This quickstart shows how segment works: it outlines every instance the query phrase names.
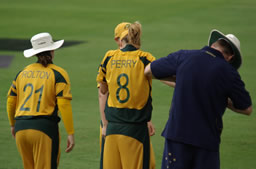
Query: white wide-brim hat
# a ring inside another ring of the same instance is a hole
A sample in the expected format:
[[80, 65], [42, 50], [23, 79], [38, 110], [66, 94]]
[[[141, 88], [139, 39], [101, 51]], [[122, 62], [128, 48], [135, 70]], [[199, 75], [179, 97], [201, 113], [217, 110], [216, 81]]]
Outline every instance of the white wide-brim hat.
[[24, 50], [24, 55], [27, 59], [28, 58], [42, 52], [46, 51], [50, 51], [55, 50], [59, 48], [63, 45], [64, 41], [65, 40], [61, 40], [54, 42], [53, 43], [52, 36], [48, 33], [41, 33], [34, 35], [31, 39], [32, 48], [30, 49]]
[[210, 46], [215, 42], [220, 39], [223, 39], [227, 41], [231, 46], [233, 50], [234, 54], [234, 56], [231, 62], [229, 62], [235, 69], [239, 69], [242, 63], [242, 59], [240, 47], [240, 42], [238, 38], [234, 35], [233, 34], [229, 34], [225, 35], [219, 31], [215, 29], [213, 29], [210, 34], [208, 42], [209, 47]]

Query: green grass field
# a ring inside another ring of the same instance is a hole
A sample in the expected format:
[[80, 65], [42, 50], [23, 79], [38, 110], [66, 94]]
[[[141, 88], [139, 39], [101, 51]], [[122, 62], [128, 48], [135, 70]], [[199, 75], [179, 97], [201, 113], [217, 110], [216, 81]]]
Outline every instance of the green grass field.
[[[197, 49], [207, 45], [209, 33], [213, 28], [219, 29], [224, 33], [234, 33], [240, 39], [243, 58], [243, 64], [239, 71], [253, 100], [256, 96], [256, 74], [255, 67], [256, 61], [255, 54], [256, 24], [255, 20], [256, 12], [256, 0], [196, 0], [192, 1], [186, 0], [133, 0], [127, 1], [111, 0], [107, 1], [101, 0], [51, 0], [39, 1], [1, 0], [0, 5], [0, 38], [14, 38], [29, 39], [35, 34], [41, 32], [50, 32], [55, 39], [76, 40], [86, 42], [81, 44], [57, 50], [55, 54], [54, 63], [62, 67], [68, 71], [71, 80], [73, 99], [72, 103], [73, 107], [76, 143], [75, 149], [69, 154], [64, 152], [66, 144], [66, 135], [62, 121], [60, 127], [62, 139], [61, 146], [62, 151], [59, 169], [97, 169], [99, 165], [99, 124], [100, 118], [98, 108], [96, 81], [97, 68], [102, 58], [107, 50], [117, 48], [113, 38], [113, 31], [115, 26], [122, 21], [140, 21], [143, 27], [142, 44], [142, 49], [151, 52], [157, 59], [180, 49]], [[254, 113], [249, 117], [226, 111], [224, 118], [224, 128], [221, 146], [221, 169], [256, 169], [256, 114]], [[35, 58], [25, 59], [22, 51], [14, 51], [0, 50], [0, 55], [8, 55], [15, 56], [9, 68], [0, 68], [0, 169], [18, 169], [23, 168], [21, 159], [16, 149], [15, 140], [11, 137], [6, 110], [6, 96], [11, 82], [19, 71], [28, 64], [35, 62]], [[164, 139], [160, 136], [168, 117], [173, 90], [154, 80], [153, 85], [153, 104], [154, 108], [152, 120], [156, 129], [156, 135], [152, 137], [152, 141], [156, 158], [156, 168], [160, 168], [163, 148]]]

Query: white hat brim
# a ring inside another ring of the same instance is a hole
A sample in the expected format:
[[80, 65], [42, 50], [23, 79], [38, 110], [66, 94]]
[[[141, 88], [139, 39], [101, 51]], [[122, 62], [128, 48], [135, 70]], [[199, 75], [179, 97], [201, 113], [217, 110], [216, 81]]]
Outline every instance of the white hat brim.
[[240, 50], [233, 42], [222, 33], [219, 31], [215, 29], [213, 29], [210, 34], [208, 42], [209, 47], [210, 46], [215, 42], [220, 39], [225, 39], [231, 46], [234, 52], [234, 58], [232, 62], [230, 64], [234, 67], [236, 68], [234, 69], [239, 69], [240, 65], [241, 67], [242, 62], [242, 58]]
[[42, 52], [47, 51], [55, 50], [59, 48], [63, 45], [64, 41], [65, 40], [60, 40], [55, 42], [51, 45], [43, 48], [35, 49], [31, 48], [31, 49], [24, 50], [24, 52], [23, 53], [26, 58], [32, 57], [33, 56], [37, 54]]

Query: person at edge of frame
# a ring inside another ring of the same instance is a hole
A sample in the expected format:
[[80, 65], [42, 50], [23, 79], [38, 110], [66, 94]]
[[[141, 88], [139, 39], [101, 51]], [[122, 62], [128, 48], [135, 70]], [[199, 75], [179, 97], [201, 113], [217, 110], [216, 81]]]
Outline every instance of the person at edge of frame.
[[60, 155], [60, 138], [58, 126], [60, 119], [57, 112], [60, 110], [64, 125], [68, 134], [67, 139], [67, 147], [65, 151], [68, 153], [74, 148], [75, 143], [71, 101], [72, 99], [71, 89], [69, 77], [66, 71], [60, 67], [53, 64], [54, 51], [62, 46], [64, 42], [64, 39], [53, 43], [52, 36], [48, 33], [44, 32], [35, 35], [31, 38], [32, 48], [24, 51], [24, 55], [27, 59], [35, 55], [38, 59], [37, 63], [30, 64], [17, 74], [16, 78], [13, 81], [8, 93], [7, 104], [7, 109], [9, 121], [11, 128], [11, 134], [15, 139], [18, 150], [22, 158], [24, 169], [55, 169], [58, 167]]
[[217, 30], [212, 30], [209, 39], [209, 46], [206, 46], [199, 50], [182, 50], [172, 53], [167, 56], [154, 61], [147, 66], [144, 72], [146, 76], [158, 79], [173, 80], [174, 75], [176, 79], [176, 84], [174, 92], [169, 117], [162, 135], [165, 139], [165, 146], [162, 161], [162, 169], [207, 169], [220, 169], [220, 163], [219, 154], [220, 138], [223, 126], [222, 116], [227, 108], [235, 112], [247, 115], [250, 115], [252, 111], [252, 102], [249, 94], [237, 70], [241, 66], [242, 60], [240, 49], [240, 42], [236, 36], [232, 34], [225, 35]]

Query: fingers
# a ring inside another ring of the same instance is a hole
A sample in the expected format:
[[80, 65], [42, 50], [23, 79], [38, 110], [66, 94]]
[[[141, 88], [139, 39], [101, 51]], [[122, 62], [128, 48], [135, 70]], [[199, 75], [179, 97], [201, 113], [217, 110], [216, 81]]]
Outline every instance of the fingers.
[[75, 145], [76, 144], [68, 144], [66, 149], [65, 152], [67, 153], [71, 152]]
[[151, 136], [155, 135], [155, 128], [151, 127], [150, 126], [149, 135]]
[[15, 140], [15, 134], [12, 133], [12, 136]]
[[102, 138], [106, 139], [105, 138], [106, 136], [107, 135], [102, 133]]
[[13, 138], [15, 139], [15, 129], [12, 125], [11, 129], [11, 133]]
[[150, 120], [147, 124], [148, 126], [149, 135], [151, 136], [155, 135], [155, 129], [153, 124]]
[[72, 135], [68, 135], [67, 143], [67, 147], [65, 151], [67, 153], [71, 152], [75, 145], [74, 137], [73, 133]]
[[106, 136], [106, 126], [103, 126], [102, 131], [102, 137], [105, 138]]

